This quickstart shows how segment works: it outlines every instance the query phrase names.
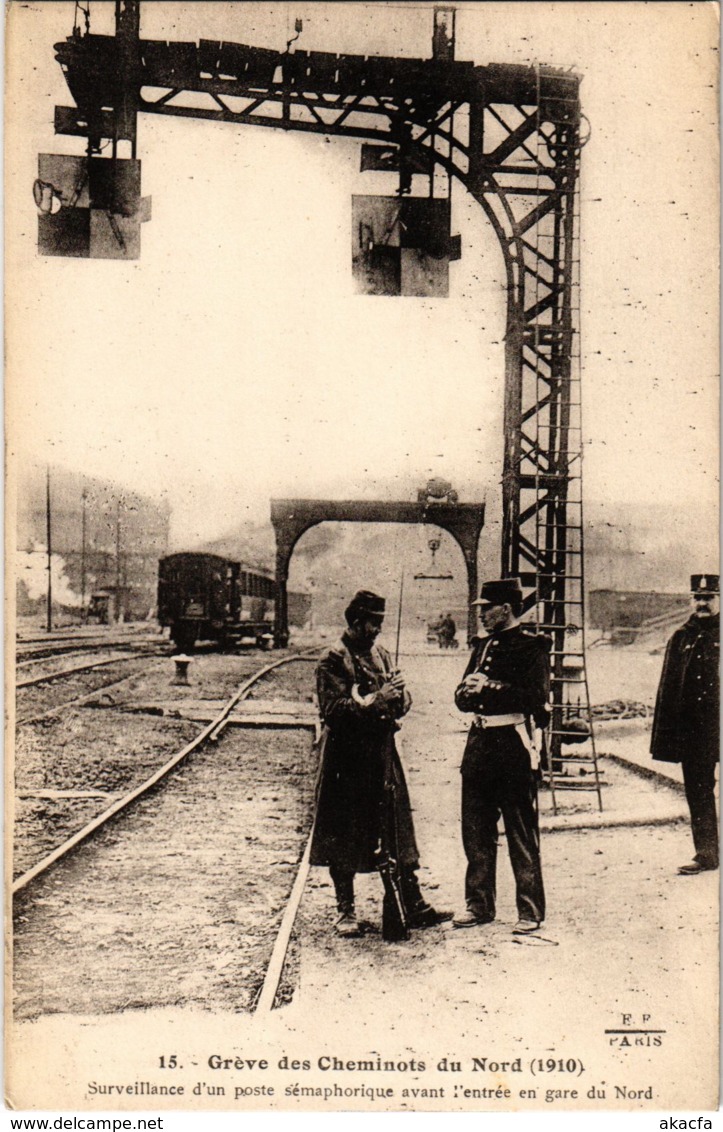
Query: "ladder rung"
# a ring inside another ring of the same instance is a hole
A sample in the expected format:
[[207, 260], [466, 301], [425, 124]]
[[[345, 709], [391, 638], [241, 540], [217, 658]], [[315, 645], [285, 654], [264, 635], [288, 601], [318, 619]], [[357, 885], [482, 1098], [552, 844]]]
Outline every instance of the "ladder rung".
[[596, 791], [601, 786], [607, 784], [594, 782], [586, 783], [582, 782], [568, 783], [563, 783], [556, 781], [551, 784], [553, 790], [592, 791]]
[[[550, 530], [571, 530], [581, 532], [582, 528], [580, 521], [563, 523], [561, 522], [553, 522], [540, 524]], [[554, 499], [549, 501], [553, 505], [568, 507], [569, 506], [582, 506], [582, 500], [558, 500]], [[575, 553], [580, 552], [575, 550], [570, 550], [569, 553]], [[567, 552], [560, 548], [559, 553]]]
[[577, 480], [581, 478], [579, 473], [561, 472], [554, 472], [541, 470], [539, 471], [526, 472], [520, 471], [519, 474], [522, 479], [538, 482], [543, 481], [565, 482]]
[[[553, 773], [558, 773], [566, 777], [570, 777], [572, 772], [562, 769], [561, 763], [580, 764], [586, 764], [597, 768], [598, 761], [594, 752], [584, 753], [580, 755], [568, 754], [567, 755], [560, 752], [550, 752], [549, 755]], [[580, 774], [585, 775], [586, 771], [580, 771]]]
[[[564, 496], [560, 495], [544, 497], [542, 502], [560, 507], [565, 506], [582, 506], [583, 502], [582, 498]], [[574, 484], [580, 483], [581, 479], [581, 475], [577, 474], [572, 477], [563, 477], [557, 476], [553, 477], [554, 482], [549, 485], [550, 487], [563, 486], [567, 483]], [[524, 488], [524, 490], [530, 490], [539, 485], [535, 483], [537, 477], [533, 474], [520, 472], [518, 467], [517, 473], [532, 481], [530, 485]]]
[[[594, 783], [595, 776], [585, 771], [569, 774], [564, 771], [556, 769], [546, 772], [549, 778], [553, 778], [557, 787], [558, 783], [575, 785], [580, 784], [586, 787]], [[561, 761], [556, 755], [552, 761], [557, 764]], [[605, 772], [598, 772], [597, 778], [602, 778]]]
[[570, 486], [580, 482], [581, 478], [579, 474], [567, 474], [527, 471], [518, 466], [518, 474], [521, 480], [528, 482], [521, 482], [519, 486], [522, 491], [537, 491], [539, 498], [545, 503], [557, 504], [561, 506], [565, 504], [576, 504], [581, 500], [556, 497], [550, 498], [547, 494], [549, 489], [562, 485]]
[[564, 431], [568, 432], [573, 431], [582, 431], [582, 426], [576, 426], [568, 424], [557, 424], [553, 425], [547, 424], [536, 424], [535, 427], [537, 432], [544, 430], [560, 432]]
[[[556, 765], [556, 769], [546, 772], [553, 777], [556, 784], [559, 782], [584, 782], [586, 787], [594, 776], [588, 771], [581, 770], [569, 773], [560, 769], [557, 765], [562, 760], [556, 754], [552, 761]], [[605, 771], [597, 771], [597, 777], [602, 778]]]
[[577, 764], [583, 764], [595, 766], [597, 765], [597, 760], [592, 756], [582, 756], [566, 755], [562, 753], [556, 753], [551, 756], [553, 762], [567, 762]]
[[[552, 399], [540, 407], [540, 413], [552, 405], [556, 407], [571, 408], [583, 407], [581, 401], [576, 402], [567, 400], [564, 398]], [[570, 379], [576, 383], [581, 381], [581, 378]], [[525, 363], [529, 369], [535, 369], [529, 363]], [[557, 425], [556, 428], [568, 427], [569, 426]], [[543, 380], [547, 380], [545, 377]]]
[[538, 579], [547, 579], [563, 581], [583, 581], [583, 575], [579, 574], [571, 574], [560, 571], [554, 573], [544, 572], [523, 571], [519, 574], [520, 580], [523, 585], [534, 586]]
[[557, 772], [548, 773], [548, 780], [552, 782], [556, 789], [595, 789], [597, 784], [595, 780], [595, 776], [585, 773], [573, 776], [566, 776]]

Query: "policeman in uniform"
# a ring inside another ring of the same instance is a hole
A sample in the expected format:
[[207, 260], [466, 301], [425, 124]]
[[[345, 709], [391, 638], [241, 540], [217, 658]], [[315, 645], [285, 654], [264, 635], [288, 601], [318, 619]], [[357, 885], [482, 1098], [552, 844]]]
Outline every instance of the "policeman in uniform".
[[452, 913], [435, 910], [423, 897], [416, 874], [419, 864], [411, 807], [404, 772], [393, 738], [411, 705], [411, 697], [387, 650], [375, 643], [384, 621], [385, 599], [369, 590], [358, 590], [344, 613], [348, 626], [338, 645], [328, 650], [317, 667], [317, 693], [323, 725], [321, 765], [316, 820], [310, 855], [311, 864], [328, 866], [335, 889], [338, 913], [334, 931], [341, 936], [355, 936], [361, 933], [355, 910], [354, 874], [377, 871], [385, 783], [393, 787], [391, 793], [397, 844], [393, 847], [399, 869], [399, 882], [411, 928], [429, 928], [452, 918]]
[[520, 935], [537, 931], [545, 918], [545, 900], [540, 859], [537, 807], [537, 757], [532, 742], [535, 727], [545, 727], [549, 718], [547, 709], [550, 687], [550, 639], [518, 624], [522, 609], [522, 591], [518, 578], [486, 581], [476, 604], [486, 636], [474, 638], [471, 657], [454, 699], [459, 710], [474, 714], [462, 762], [462, 836], [468, 863], [465, 887], [467, 910], [455, 916], [453, 923], [456, 928], [474, 927], [495, 920], [496, 864], [499, 819], [502, 814], [516, 886], [518, 921], [513, 930]]
[[655, 760], [681, 763], [687, 801], [689, 806], [695, 854], [693, 861], [680, 867], [679, 875], [692, 875], [719, 868], [718, 828], [714, 793], [716, 764], [719, 757], [719, 575], [692, 575], [691, 582], [693, 611], [687, 622], [674, 633], [667, 646], [657, 695], [651, 741], [651, 753]]

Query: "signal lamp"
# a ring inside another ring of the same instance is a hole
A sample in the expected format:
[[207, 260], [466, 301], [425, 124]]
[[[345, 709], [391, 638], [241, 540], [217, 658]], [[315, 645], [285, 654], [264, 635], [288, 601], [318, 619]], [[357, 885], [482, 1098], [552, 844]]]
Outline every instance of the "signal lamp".
[[46, 182], [38, 178], [34, 181], [33, 188], [33, 195], [36, 207], [41, 214], [48, 215], [54, 215], [59, 212], [63, 204], [61, 193], [52, 183]]

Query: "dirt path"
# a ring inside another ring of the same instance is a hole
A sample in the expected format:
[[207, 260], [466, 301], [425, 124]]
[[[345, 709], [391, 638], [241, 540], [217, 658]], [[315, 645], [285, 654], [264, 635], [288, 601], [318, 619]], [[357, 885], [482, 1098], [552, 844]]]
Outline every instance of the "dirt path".
[[[388, 946], [376, 933], [357, 940], [340, 940], [330, 930], [334, 897], [324, 869], [314, 869], [302, 909], [303, 941], [300, 989], [294, 1006], [301, 1021], [310, 1002], [333, 1026], [327, 1044], [358, 1051], [385, 1048], [410, 1052], [435, 1065], [443, 1055], [469, 1065], [471, 1055], [528, 1061], [534, 1056], [583, 1059], [588, 1089], [596, 1081], [663, 1084], [659, 1106], [685, 1107], [690, 1097], [689, 1072], [712, 1093], [717, 1076], [711, 995], [716, 987], [718, 874], [678, 878], [676, 867], [693, 856], [687, 824], [543, 832], [543, 863], [549, 910], [543, 941], [519, 941], [510, 930], [516, 919], [513, 881], [504, 844], [498, 863], [498, 921], [489, 927], [462, 931], [446, 926], [414, 934], [408, 943]], [[459, 831], [459, 764], [464, 738], [459, 715], [447, 708], [460, 664], [442, 657], [406, 661], [404, 666], [415, 693], [415, 707], [404, 728], [404, 751], [423, 865], [420, 876], [428, 895], [438, 907], [462, 908], [464, 863]], [[617, 793], [632, 821], [649, 814], [681, 811], [679, 793], [619, 770], [611, 802]], [[623, 1014], [648, 1019], [647, 1028], [663, 1029], [662, 1045], [614, 1049], [606, 1030], [620, 1027]], [[381, 899], [378, 878], [359, 878], [359, 915], [379, 924]], [[479, 1071], [464, 1077], [471, 1086], [481, 1083]], [[437, 1086], [447, 1078], [442, 1073], [433, 1075]], [[570, 1082], [555, 1078], [550, 1084], [563, 1087]], [[353, 1016], [352, 1040], [347, 1022]]]
[[[222, 926], [222, 906], [188, 869], [189, 892], [159, 877], [159, 915], [182, 930], [198, 933], [197, 971], [182, 967], [174, 950], [122, 975], [143, 990], [145, 1010], [136, 997], [112, 1003], [115, 1015], [47, 1015], [16, 1027], [15, 1046], [33, 1066], [32, 1050], [53, 1049], [54, 1061], [43, 1076], [10, 1084], [42, 1105], [45, 1094], [74, 1108], [113, 1108], [116, 1100], [91, 1091], [93, 1081], [172, 1083], [186, 1089], [186, 1097], [154, 1101], [159, 1107], [228, 1109], [538, 1111], [592, 1106], [675, 1111], [715, 1107], [717, 1083], [717, 873], [681, 879], [675, 869], [693, 855], [682, 797], [674, 785], [658, 784], [611, 765], [605, 790], [607, 827], [596, 818], [593, 795], [572, 798], [561, 829], [543, 831], [542, 848], [549, 912], [542, 941], [520, 941], [509, 931], [515, 919], [513, 884], [505, 847], [501, 849], [498, 873], [499, 920], [489, 928], [455, 932], [449, 925], [414, 934], [407, 944], [386, 945], [374, 931], [359, 940], [341, 940], [332, 934], [333, 900], [326, 870], [312, 869], [302, 904], [286, 978], [297, 983], [292, 1002], [262, 1019], [236, 1013], [226, 997], [238, 971], [235, 929]], [[402, 658], [416, 704], [404, 727], [404, 754], [423, 863], [421, 883], [437, 907], [458, 908], [462, 902], [464, 863], [459, 831], [459, 765], [466, 726], [450, 703], [461, 659], [438, 656]], [[374, 875], [358, 882], [359, 913], [378, 925], [382, 891]], [[216, 1071], [209, 1067], [209, 1055], [255, 1060], [255, 1066]], [[247, 811], [228, 813], [229, 845], [245, 816], [254, 821], [259, 813], [250, 803]], [[179, 1067], [172, 1076], [158, 1070], [160, 1054], [177, 1053]], [[55, 1009], [82, 1009], [81, 982]], [[178, 985], [183, 994], [148, 997], [149, 972], [163, 991]], [[135, 955], [144, 947], [143, 928], [128, 921]], [[65, 924], [49, 906], [48, 939]], [[142, 1109], [149, 1099], [131, 1097], [123, 1104]], [[649, 1031], [629, 1036], [608, 1032], [621, 1029]], [[543, 813], [543, 828], [556, 821]], [[204, 860], [202, 838], [196, 856]]]

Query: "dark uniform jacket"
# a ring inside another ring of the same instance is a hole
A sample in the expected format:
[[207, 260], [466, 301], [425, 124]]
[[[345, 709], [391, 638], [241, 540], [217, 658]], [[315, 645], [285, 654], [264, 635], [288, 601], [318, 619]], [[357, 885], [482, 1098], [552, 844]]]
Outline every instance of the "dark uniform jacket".
[[[486, 715], [521, 714], [543, 728], [549, 720], [547, 708], [550, 689], [550, 638], [531, 632], [526, 626], [516, 626], [488, 636], [473, 638], [473, 650], [463, 677], [479, 671], [499, 686], [486, 687], [476, 694], [466, 690], [462, 681], [455, 692], [455, 702], [460, 711]], [[473, 724], [468, 737], [462, 764], [462, 773], [474, 771], [488, 747], [511, 742], [517, 747], [521, 741], [513, 728], [507, 727], [484, 729]]]
[[651, 753], [655, 760], [672, 762], [717, 761], [719, 744], [719, 617], [699, 618], [693, 614], [684, 625], [675, 632], [667, 645], [656, 702], [651, 740]]
[[[357, 699], [375, 693], [387, 681], [393, 668], [390, 654], [377, 644], [370, 652], [360, 653], [345, 634], [340, 646], [330, 649], [317, 667], [317, 690], [323, 729], [316, 826], [311, 851], [311, 864], [328, 865], [351, 872], [370, 872], [376, 869], [375, 853], [379, 842], [386, 754], [393, 783], [399, 863], [410, 870], [418, 867], [418, 855], [405, 776], [393, 740], [399, 725], [396, 721], [410, 709], [411, 699], [407, 691], [390, 705], [374, 701], [368, 706], [361, 705]], [[357, 696], [351, 693], [356, 684]]]

